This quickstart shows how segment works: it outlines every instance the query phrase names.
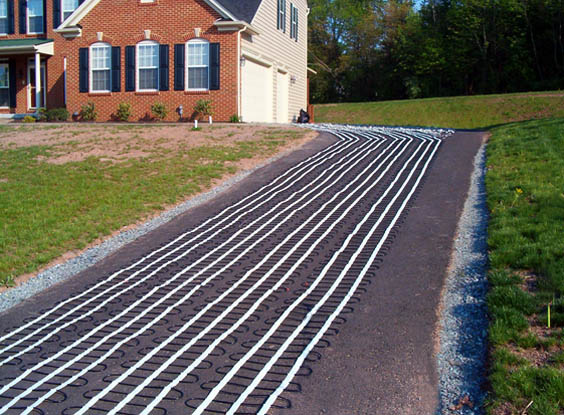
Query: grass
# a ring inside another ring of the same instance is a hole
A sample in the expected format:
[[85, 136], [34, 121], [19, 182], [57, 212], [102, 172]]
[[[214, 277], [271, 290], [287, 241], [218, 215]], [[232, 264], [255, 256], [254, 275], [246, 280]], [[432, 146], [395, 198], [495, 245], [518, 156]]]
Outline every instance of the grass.
[[[61, 151], [75, 152], [72, 140], [62, 145], [0, 148], [0, 285], [13, 285], [15, 277], [38, 270], [66, 252], [83, 249], [89, 244], [127, 225], [131, 224], [209, 187], [212, 181], [235, 171], [234, 163], [242, 159], [270, 155], [289, 140], [302, 137], [306, 130], [290, 131], [268, 129], [268, 134], [228, 145], [213, 142], [195, 147], [181, 146], [177, 149], [149, 150], [146, 157], [108, 160], [98, 157], [89, 157], [85, 160], [56, 164], [47, 162], [61, 155]], [[128, 126], [108, 127], [107, 132], [111, 134], [112, 129], [136, 129]], [[11, 126], [1, 125], [0, 132], [9, 134]], [[26, 127], [41, 134], [41, 126]], [[110, 147], [115, 139], [103, 138]]]
[[315, 122], [385, 125], [406, 125], [469, 129], [487, 128], [511, 122], [552, 117], [564, 117], [564, 93], [557, 91], [540, 93], [473, 96], [457, 97], [359, 103], [325, 104], [315, 106]]
[[[316, 105], [315, 116], [317, 122], [392, 125], [407, 125], [490, 130], [492, 136], [487, 147], [488, 167], [486, 181], [490, 219], [489, 227], [490, 289], [487, 300], [491, 319], [489, 332], [490, 348], [490, 378], [491, 391], [486, 408], [490, 415], [514, 414], [543, 415], [564, 415], [564, 92], [553, 92], [445, 98], [364, 103]], [[547, 304], [551, 304], [551, 328], [548, 328]]]
[[[488, 206], [491, 213], [489, 228], [490, 269], [489, 276], [491, 288], [488, 298], [490, 317], [491, 368], [490, 377], [492, 392], [488, 406], [489, 414], [521, 414], [529, 403], [533, 402], [525, 413], [532, 415], [564, 414], [564, 279], [564, 118], [514, 123], [492, 129], [492, 136], [487, 148], [488, 168], [486, 179]], [[551, 329], [547, 327], [547, 305], [552, 302]]]

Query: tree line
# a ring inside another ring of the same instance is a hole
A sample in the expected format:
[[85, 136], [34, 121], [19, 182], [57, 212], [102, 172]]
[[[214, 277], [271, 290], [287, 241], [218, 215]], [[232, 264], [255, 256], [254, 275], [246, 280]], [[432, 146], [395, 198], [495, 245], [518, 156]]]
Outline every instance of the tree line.
[[564, 0], [426, 0], [418, 7], [410, 0], [309, 0], [309, 66], [318, 73], [310, 77], [311, 99], [315, 103], [349, 101], [359, 101], [531, 91], [561, 89], [564, 85]]

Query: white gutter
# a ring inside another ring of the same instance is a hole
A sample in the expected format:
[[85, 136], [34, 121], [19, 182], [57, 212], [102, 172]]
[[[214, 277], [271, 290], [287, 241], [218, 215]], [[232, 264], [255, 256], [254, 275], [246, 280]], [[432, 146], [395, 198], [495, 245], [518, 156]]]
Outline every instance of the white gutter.
[[241, 32], [245, 31], [252, 35], [258, 35], [260, 34], [259, 30], [255, 28], [251, 25], [246, 22], [238, 20], [234, 21], [226, 21], [218, 20], [213, 23], [218, 29], [218, 31], [233, 31], [237, 30]]

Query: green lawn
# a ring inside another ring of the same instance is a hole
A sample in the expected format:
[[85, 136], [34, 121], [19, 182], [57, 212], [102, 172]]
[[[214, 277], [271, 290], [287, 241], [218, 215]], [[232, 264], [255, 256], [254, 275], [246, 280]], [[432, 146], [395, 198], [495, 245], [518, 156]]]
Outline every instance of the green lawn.
[[487, 128], [505, 123], [532, 119], [552, 117], [564, 117], [564, 93], [557, 91], [540, 93], [496, 95], [442, 98], [435, 98], [412, 100], [372, 102], [364, 103], [324, 104], [315, 106], [315, 122], [321, 122], [358, 124], [426, 126], [467, 129]]
[[[212, 181], [237, 170], [234, 163], [245, 158], [270, 156], [287, 141], [299, 138], [305, 134], [305, 130], [299, 129], [288, 131], [270, 128], [259, 131], [253, 139], [243, 139], [227, 145], [213, 138], [219, 132], [205, 129], [208, 144], [171, 148], [166, 148], [166, 137], [157, 138], [160, 130], [155, 126], [137, 127], [99, 127], [67, 126], [70, 139], [50, 145], [17, 146], [11, 145], [0, 146], [0, 285], [12, 285], [15, 277], [36, 270], [69, 251], [82, 249], [92, 242], [117, 230], [209, 187]], [[117, 156], [113, 159], [91, 156], [83, 160], [54, 164], [48, 161], [83, 151], [92, 151], [93, 146], [110, 148], [116, 146], [115, 154], [142, 151], [145, 156], [134, 158]], [[46, 134], [45, 125], [23, 126], [1, 125], [0, 132], [6, 138], [18, 133]], [[119, 132], [119, 128], [132, 131], [133, 139], [116, 144], [119, 140], [110, 136]], [[156, 137], [150, 143], [138, 136], [142, 132], [146, 132], [150, 128], [149, 134]], [[225, 138], [233, 136], [237, 131], [225, 134]], [[82, 138], [72, 138], [81, 132]], [[85, 128], [94, 128], [91, 133]]]
[[[503, 413], [501, 407], [513, 414], [520, 414], [529, 403], [533, 401], [526, 413], [532, 415], [564, 414], [564, 310], [564, 207], [564, 118], [516, 123], [494, 128], [487, 149], [487, 171], [486, 181], [488, 206], [491, 213], [489, 226], [490, 290], [488, 304], [490, 315], [491, 371], [490, 378], [493, 390], [490, 402], [490, 414]], [[549, 330], [547, 307], [551, 303], [551, 327]]]

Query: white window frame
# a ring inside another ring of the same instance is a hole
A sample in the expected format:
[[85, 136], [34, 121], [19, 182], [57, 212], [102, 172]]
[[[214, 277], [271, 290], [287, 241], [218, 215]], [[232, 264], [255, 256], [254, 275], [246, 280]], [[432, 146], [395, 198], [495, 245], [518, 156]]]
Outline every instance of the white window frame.
[[79, 0], [72, 0], [75, 2], [76, 6], [72, 9], [65, 9], [65, 0], [61, 0], [61, 15], [60, 19], [61, 23], [65, 21], [66, 19], [64, 16], [66, 12], [70, 12], [72, 14], [77, 7], [78, 9], [79, 4]]
[[7, 20], [9, 20], [8, 11], [8, 0], [2, 0], [6, 2], [5, 3], [6, 7], [2, 10], [0, 10], [0, 19], [5, 19], [6, 21], [6, 32], [0, 32], [0, 35], [7, 35], [9, 30], [8, 25], [9, 27], [10, 22]]
[[[135, 76], [136, 88], [136, 92], [155, 92], [159, 91], [159, 85], [160, 81], [159, 76], [160, 51], [159, 47], [160, 45], [158, 42], [150, 40], [146, 40], [139, 42], [136, 46], [136, 52], [135, 56], [136, 60], [135, 70], [136, 70]], [[157, 63], [156, 67], [145, 67], [141, 68], [139, 64], [140, 56], [139, 50], [141, 46], [145, 45], [154, 45], [157, 49]], [[139, 86], [140, 78], [139, 74], [141, 69], [156, 69], [157, 76], [155, 89], [141, 89]]]
[[[30, 14], [29, 1], [31, 1], [32, 0], [28, 0], [28, 6], [26, 9], [27, 29], [27, 34], [44, 34], [46, 29], [44, 26], [45, 26], [45, 18], [44, 14], [45, 4], [44, 2], [47, 0], [40, 0], [42, 4], [41, 11], [41, 15], [37, 15], [31, 16]], [[43, 31], [39, 32], [31, 32], [30, 29], [30, 18], [33, 17], [39, 17], [41, 16], [43, 20], [42, 21]]]
[[[210, 42], [205, 39], [192, 39], [187, 42], [185, 48], [186, 52], [185, 61], [185, 91], [209, 91], [210, 83]], [[206, 44], [208, 49], [207, 58], [207, 65], [189, 65], [189, 44]], [[208, 72], [207, 81], [207, 88], [189, 88], [189, 68], [207, 68]]]
[[[98, 42], [91, 45], [89, 49], [89, 91], [92, 93], [107, 93], [111, 92], [112, 87], [111, 82], [112, 56], [112, 52], [111, 45], [105, 42]], [[93, 50], [97, 48], [105, 48], [109, 49], [109, 67], [102, 69], [94, 69], [93, 61], [94, 57]], [[95, 71], [103, 71], [109, 71], [109, 88], [106, 90], [94, 90], [93, 87], [94, 80], [93, 73]]]
[[9, 63], [7, 62], [0, 62], [0, 67], [5, 67], [8, 75], [7, 80], [7, 86], [4, 87], [0, 87], [0, 89], [7, 89], [8, 91], [8, 106], [0, 106], [0, 108], [4, 109], [9, 108], [12, 104], [10, 101], [10, 80]]

